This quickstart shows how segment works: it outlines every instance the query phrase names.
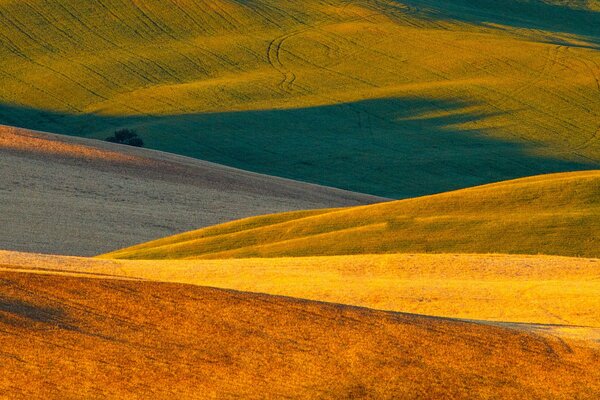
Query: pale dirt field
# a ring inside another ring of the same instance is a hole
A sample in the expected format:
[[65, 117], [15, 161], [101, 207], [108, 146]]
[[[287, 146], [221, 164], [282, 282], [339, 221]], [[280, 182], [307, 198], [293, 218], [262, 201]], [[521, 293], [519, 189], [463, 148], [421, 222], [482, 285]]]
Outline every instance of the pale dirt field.
[[176, 233], [248, 216], [290, 210], [343, 206], [370, 203], [383, 199], [346, 191], [251, 173], [215, 164], [155, 151], [122, 146], [104, 142], [28, 131], [0, 126], [0, 249], [75, 255], [93, 255]]

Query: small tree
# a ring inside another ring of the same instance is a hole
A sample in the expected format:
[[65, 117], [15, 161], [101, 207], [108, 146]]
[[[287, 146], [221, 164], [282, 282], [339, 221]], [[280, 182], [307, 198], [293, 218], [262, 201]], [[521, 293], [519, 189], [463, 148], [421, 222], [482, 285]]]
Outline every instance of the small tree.
[[107, 137], [105, 140], [109, 142], [122, 144], [139, 147], [143, 147], [143, 141], [137, 134], [134, 130], [126, 129], [121, 129], [114, 132], [113, 136]]

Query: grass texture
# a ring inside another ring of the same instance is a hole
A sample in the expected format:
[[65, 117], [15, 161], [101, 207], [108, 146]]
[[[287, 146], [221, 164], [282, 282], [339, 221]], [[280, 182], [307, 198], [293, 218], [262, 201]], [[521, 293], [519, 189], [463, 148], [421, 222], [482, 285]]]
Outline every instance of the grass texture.
[[278, 214], [245, 219], [165, 238], [116, 251], [102, 256], [106, 258], [150, 259], [233, 258], [299, 256], [339, 255], [409, 252], [415, 253], [498, 253], [549, 254], [569, 256], [600, 257], [600, 170], [537, 176], [476, 187], [442, 194], [357, 207]]
[[600, 162], [600, 15], [598, 1], [511, 0], [500, 4], [491, 0], [466, 1], [416, 0], [323, 1], [261, 0], [143, 1], [0, 1], [0, 123], [104, 139], [118, 127], [135, 128], [150, 147], [271, 174], [395, 198], [412, 197], [540, 173], [597, 168]]

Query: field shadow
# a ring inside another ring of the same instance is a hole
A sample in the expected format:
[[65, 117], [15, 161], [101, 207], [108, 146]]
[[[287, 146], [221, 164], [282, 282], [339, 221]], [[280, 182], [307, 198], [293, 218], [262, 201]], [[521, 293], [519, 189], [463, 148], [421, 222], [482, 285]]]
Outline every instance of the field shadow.
[[482, 184], [537, 174], [598, 168], [600, 163], [572, 161], [541, 155], [545, 149], [532, 143], [494, 138], [493, 130], [468, 129], [470, 125], [492, 116], [474, 111], [476, 105], [457, 100], [410, 98], [389, 98], [308, 108], [163, 116], [116, 117], [95, 115], [68, 115], [0, 104], [0, 123], [59, 133], [98, 138], [109, 136], [115, 129], [123, 127], [136, 129], [148, 147], [193, 157], [253, 171], [393, 198], [404, 198], [430, 194]]
[[77, 329], [69, 323], [66, 313], [62, 309], [42, 306], [29, 303], [18, 299], [0, 298], [0, 323], [6, 324], [19, 327], [28, 327], [39, 323], [58, 327], [63, 329], [74, 330]]
[[514, 0], [510, 1], [484, 0], [455, 0], [451, 1], [439, 0], [392, 0], [400, 5], [408, 5], [412, 11], [432, 20], [454, 20], [478, 25], [497, 24], [511, 27], [546, 31], [552, 33], [559, 33], [579, 36], [583, 40], [593, 44], [595, 48], [600, 47], [600, 12], [582, 8], [575, 8], [564, 5], [554, 4], [540, 0], [524, 1]]

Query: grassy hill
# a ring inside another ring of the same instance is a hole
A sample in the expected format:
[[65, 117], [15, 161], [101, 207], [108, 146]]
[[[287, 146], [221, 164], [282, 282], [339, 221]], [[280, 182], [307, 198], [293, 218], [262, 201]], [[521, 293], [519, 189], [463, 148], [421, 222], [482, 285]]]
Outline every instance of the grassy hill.
[[138, 397], [191, 399], [216, 397], [257, 399], [266, 396], [304, 398], [475, 398], [593, 398], [600, 395], [600, 377], [597, 367], [598, 351], [569, 340], [560, 340], [522, 331], [486, 325], [271, 296], [204, 288], [188, 285], [145, 282], [107, 278], [87, 278], [4, 271], [0, 273], [0, 337], [3, 343], [0, 393], [10, 393], [12, 398], [129, 398]]
[[598, 1], [512, 0], [508, 1], [376, 0], [363, 1], [333, 0], [173, 1], [151, 0], [143, 2], [60, 0], [0, 1], [0, 123], [97, 138], [108, 136], [116, 127], [135, 128], [151, 147], [260, 172], [391, 197], [411, 197], [540, 173], [596, 168], [600, 165], [599, 121], [600, 117], [600, 15]]
[[372, 203], [383, 200], [375, 197], [238, 170], [220, 165], [165, 153], [85, 139], [0, 126], [0, 219], [0, 241], [2, 249], [86, 256], [192, 229], [265, 213], [299, 209], [344, 206]]
[[251, 218], [186, 233], [116, 251], [102, 256], [109, 258], [150, 259], [229, 258], [299, 256], [414, 252], [441, 253], [513, 253], [600, 257], [600, 171], [581, 172], [544, 175], [476, 187], [442, 194], [359, 207], [270, 215]]

